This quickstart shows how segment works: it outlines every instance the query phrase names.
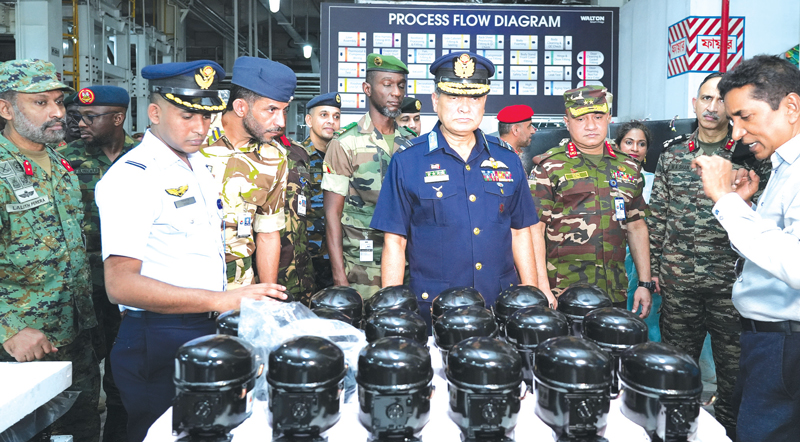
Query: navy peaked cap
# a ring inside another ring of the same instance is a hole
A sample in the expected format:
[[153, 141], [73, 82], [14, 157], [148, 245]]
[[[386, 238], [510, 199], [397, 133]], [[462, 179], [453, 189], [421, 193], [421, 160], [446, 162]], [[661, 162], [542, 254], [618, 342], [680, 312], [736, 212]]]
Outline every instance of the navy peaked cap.
[[141, 73], [142, 77], [149, 80], [150, 91], [158, 93], [172, 104], [185, 109], [196, 112], [215, 112], [222, 111], [225, 107], [218, 93], [218, 87], [221, 80], [225, 76], [225, 72], [219, 64], [209, 60], [198, 60], [200, 61], [168, 63], [148, 66], [142, 69]]
[[332, 106], [337, 108], [341, 108], [341, 97], [338, 92], [329, 92], [331, 93], [322, 94], [317, 96], [313, 98], [307, 103], [306, 108], [310, 110], [314, 107], [319, 106]]
[[297, 83], [296, 75], [290, 68], [282, 64], [268, 59], [244, 56], [238, 58], [234, 63], [232, 83], [267, 98], [280, 102], [290, 102], [293, 98]]

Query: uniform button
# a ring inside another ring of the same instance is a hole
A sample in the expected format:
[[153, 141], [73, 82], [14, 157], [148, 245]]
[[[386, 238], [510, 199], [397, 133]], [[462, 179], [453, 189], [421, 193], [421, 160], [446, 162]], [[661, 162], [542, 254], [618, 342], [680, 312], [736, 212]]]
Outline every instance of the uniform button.
[[474, 202], [476, 201], [476, 196], [474, 194], [469, 196], [469, 201]]
[[479, 261], [479, 263], [476, 263], [475, 266], [476, 270], [480, 270], [482, 269], [482, 265]]
[[465, 166], [465, 167], [467, 171], [470, 171], [471, 169], [472, 168], [468, 165]]
[[478, 235], [480, 233], [480, 229], [476, 227], [476, 228], [473, 229], [473, 233], [476, 235]]
[[424, 300], [428, 299], [429, 296], [427, 292], [424, 292], [421, 296], [422, 299]]

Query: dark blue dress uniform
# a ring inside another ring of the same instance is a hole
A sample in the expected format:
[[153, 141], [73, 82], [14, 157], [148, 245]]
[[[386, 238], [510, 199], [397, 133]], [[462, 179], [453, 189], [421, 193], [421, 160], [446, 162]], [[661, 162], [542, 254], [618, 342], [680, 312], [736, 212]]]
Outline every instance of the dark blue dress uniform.
[[525, 171], [517, 155], [503, 146], [497, 138], [475, 131], [476, 144], [466, 162], [448, 145], [437, 124], [433, 131], [412, 141], [412, 146], [393, 155], [371, 223], [372, 228], [404, 236], [407, 240], [406, 250], [410, 268], [410, 283], [417, 296], [423, 316], [430, 325], [430, 303], [440, 292], [450, 287], [469, 286], [478, 289], [490, 306], [502, 290], [520, 282], [514, 266], [511, 229], [524, 229], [538, 222], [537, 211], [527, 186]]

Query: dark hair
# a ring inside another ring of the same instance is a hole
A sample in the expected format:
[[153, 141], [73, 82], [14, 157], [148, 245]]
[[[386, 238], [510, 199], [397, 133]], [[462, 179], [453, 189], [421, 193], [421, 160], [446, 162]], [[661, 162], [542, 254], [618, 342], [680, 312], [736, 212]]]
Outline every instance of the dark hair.
[[617, 146], [620, 146], [624, 137], [633, 129], [638, 129], [642, 131], [645, 137], [648, 149], [651, 145], [652, 137], [651, 133], [647, 127], [644, 123], [637, 121], [633, 120], [623, 124], [618, 128], [617, 132], [617, 136], [615, 141]]
[[715, 78], [719, 78], [723, 76], [724, 74], [720, 72], [713, 72], [705, 77], [702, 81], [698, 88], [697, 94], [699, 98], [700, 91], [705, 84], [709, 81]]
[[505, 135], [511, 132], [511, 130], [515, 123], [507, 123], [499, 122], [498, 125], [498, 134], [501, 136]]
[[751, 98], [768, 103], [773, 110], [777, 110], [783, 98], [792, 93], [800, 94], [800, 70], [788, 61], [777, 56], [759, 55], [743, 62], [732, 70], [724, 75], [718, 86], [722, 97], [732, 90], [752, 85], [753, 89], [751, 93]]
[[374, 85], [375, 78], [377, 74], [375, 73], [378, 71], [367, 71], [366, 73], [365, 80], [363, 80], [371, 85]]
[[234, 84], [230, 92], [228, 103], [227, 101], [225, 112], [233, 111], [233, 102], [238, 99], [241, 99], [248, 103], [248, 105], [251, 105], [258, 99], [262, 97], [260, 95], [246, 88]]
[[13, 104], [15, 104], [18, 91], [8, 90], [1, 93], [0, 94], [0, 99], [7, 101]]

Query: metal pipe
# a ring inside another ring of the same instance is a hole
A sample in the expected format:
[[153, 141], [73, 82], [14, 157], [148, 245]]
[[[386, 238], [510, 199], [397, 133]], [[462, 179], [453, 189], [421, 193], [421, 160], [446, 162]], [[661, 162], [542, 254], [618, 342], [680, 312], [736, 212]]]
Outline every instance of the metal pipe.
[[729, 0], [722, 0], [722, 4], [721, 31], [720, 45], [719, 66], [719, 72], [724, 73], [727, 71], [728, 61], [727, 51], [729, 32]]
[[234, 16], [234, 53], [235, 55], [234, 60], [239, 59], [239, 35], [238, 16], [239, 16], [238, 12], [238, 8], [239, 0], [233, 0]]

